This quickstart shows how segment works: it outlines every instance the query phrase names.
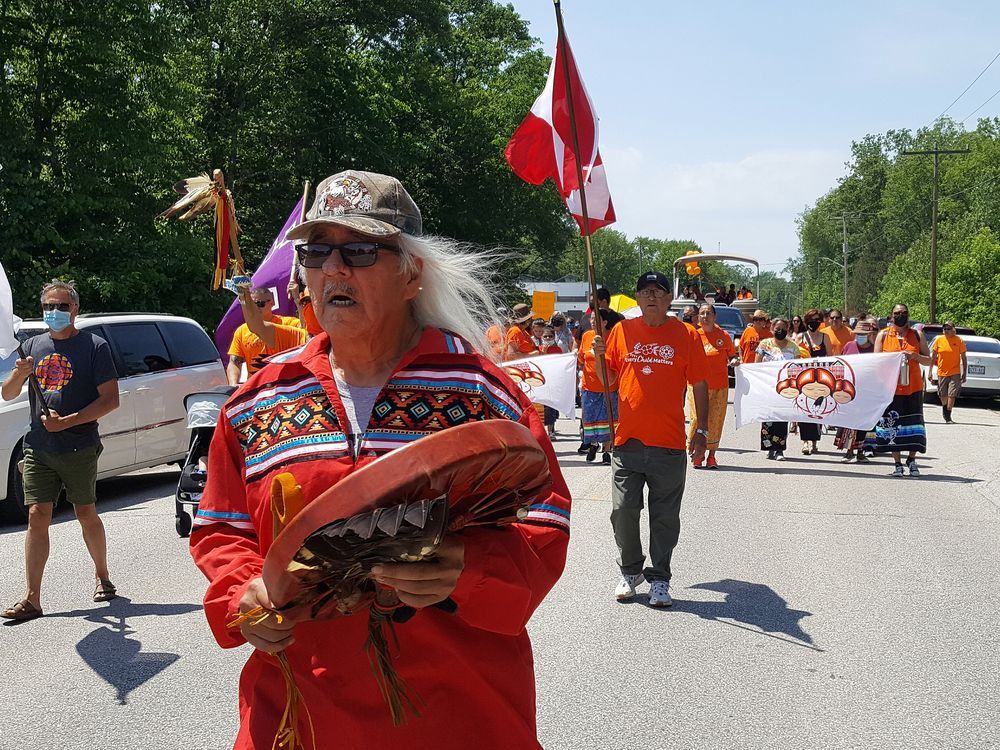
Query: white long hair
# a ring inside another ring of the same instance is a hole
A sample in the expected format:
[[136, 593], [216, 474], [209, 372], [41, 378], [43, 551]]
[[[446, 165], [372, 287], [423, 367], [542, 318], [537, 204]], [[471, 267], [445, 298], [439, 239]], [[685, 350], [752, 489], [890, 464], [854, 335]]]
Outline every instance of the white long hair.
[[452, 239], [438, 236], [417, 236], [399, 234], [401, 272], [405, 275], [418, 273], [414, 258], [421, 258], [420, 282], [422, 289], [413, 301], [414, 318], [421, 327], [429, 326], [448, 330], [466, 339], [484, 356], [493, 357], [492, 351], [485, 332], [491, 325], [504, 325], [497, 314], [496, 287], [492, 280], [496, 267], [503, 258], [502, 253]]

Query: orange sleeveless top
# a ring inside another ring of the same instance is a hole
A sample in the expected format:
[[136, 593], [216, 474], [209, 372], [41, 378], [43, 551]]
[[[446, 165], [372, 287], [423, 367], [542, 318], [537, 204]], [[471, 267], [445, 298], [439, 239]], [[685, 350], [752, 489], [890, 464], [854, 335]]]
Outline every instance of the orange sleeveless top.
[[[920, 350], [918, 334], [911, 329], [905, 332], [905, 338], [894, 326], [890, 325], [883, 340], [883, 352], [901, 352], [910, 351], [919, 354]], [[896, 395], [909, 395], [923, 390], [923, 384], [922, 375], [919, 363], [912, 359], [908, 364], [909, 368], [909, 385], [905, 386], [897, 384]]]

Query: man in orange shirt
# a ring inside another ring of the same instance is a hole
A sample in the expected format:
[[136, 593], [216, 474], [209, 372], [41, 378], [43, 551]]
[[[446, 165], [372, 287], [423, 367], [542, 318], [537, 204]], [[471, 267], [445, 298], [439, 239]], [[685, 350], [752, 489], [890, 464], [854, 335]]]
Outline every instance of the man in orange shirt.
[[937, 367], [938, 393], [942, 406], [943, 416], [946, 423], [953, 423], [952, 412], [954, 405], [967, 376], [967, 356], [965, 343], [956, 333], [954, 325], [951, 321], [946, 321], [943, 326], [943, 335], [935, 338], [932, 347], [932, 365]]
[[246, 365], [248, 377], [262, 367], [267, 357], [301, 345], [305, 343], [306, 331], [298, 327], [300, 324], [298, 318], [273, 315], [274, 298], [270, 289], [262, 287], [253, 289], [250, 294], [251, 301], [260, 311], [260, 317], [264, 323], [273, 323], [275, 339], [274, 345], [268, 345], [256, 334], [251, 331], [246, 323], [240, 325], [236, 330], [228, 352], [230, 359], [226, 369], [229, 385], [239, 385], [242, 365]]
[[769, 316], [762, 310], [758, 309], [753, 313], [751, 325], [747, 326], [739, 340], [739, 345], [742, 363], [755, 363], [757, 349], [761, 340], [770, 337]]
[[[671, 557], [680, 533], [680, 508], [685, 484], [686, 450], [684, 403], [688, 383], [693, 386], [698, 422], [689, 452], [696, 461], [703, 460], [708, 432], [708, 387], [706, 381], [706, 358], [699, 333], [675, 318], [667, 315], [672, 298], [669, 280], [659, 272], [648, 272], [638, 279], [636, 296], [643, 317], [622, 321], [609, 332], [607, 342], [595, 336], [592, 347], [596, 358], [606, 357], [606, 367], [617, 379], [619, 391], [619, 420], [615, 436], [611, 521], [619, 551], [620, 582], [614, 594], [619, 601], [631, 600], [645, 577], [650, 583], [649, 605], [656, 607], [670, 606]], [[639, 532], [644, 486], [649, 488], [650, 566], [644, 569], [645, 558]], [[596, 372], [603, 383], [604, 374], [599, 367]]]
[[828, 334], [831, 344], [831, 350], [826, 354], [835, 355], [840, 355], [847, 343], [855, 340], [855, 335], [852, 329], [844, 323], [844, 316], [841, 310], [836, 309], [832, 309], [829, 314], [829, 325], [820, 328], [820, 330]]
[[511, 313], [511, 324], [506, 335], [507, 352], [506, 360], [513, 360], [535, 355], [539, 353], [537, 348], [528, 331], [531, 325], [534, 316], [533, 312], [527, 304], [520, 303], [513, 306]]

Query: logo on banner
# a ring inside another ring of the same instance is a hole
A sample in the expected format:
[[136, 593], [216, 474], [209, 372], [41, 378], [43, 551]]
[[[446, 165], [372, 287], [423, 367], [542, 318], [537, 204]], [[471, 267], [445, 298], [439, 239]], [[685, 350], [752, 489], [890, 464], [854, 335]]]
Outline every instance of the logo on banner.
[[849, 364], [840, 358], [834, 358], [827, 360], [821, 359], [802, 364], [791, 361], [784, 365], [777, 374], [775, 390], [779, 395], [794, 402], [796, 409], [808, 418], [819, 420], [836, 412], [841, 405], [845, 405], [854, 400], [857, 395], [855, 373]]
[[507, 373], [523, 392], [530, 394], [533, 387], [544, 385], [546, 381], [544, 374], [538, 366], [529, 362], [506, 365], [505, 369]]

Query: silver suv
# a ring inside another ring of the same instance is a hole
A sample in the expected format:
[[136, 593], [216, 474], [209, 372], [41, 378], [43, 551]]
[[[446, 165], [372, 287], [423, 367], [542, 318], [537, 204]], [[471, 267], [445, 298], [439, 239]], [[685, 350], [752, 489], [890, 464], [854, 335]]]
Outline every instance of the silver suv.
[[[99, 460], [97, 477], [101, 479], [156, 465], [184, 461], [189, 442], [183, 398], [189, 393], [227, 384], [227, 379], [220, 355], [213, 342], [196, 321], [165, 314], [116, 313], [112, 314], [85, 314], [77, 317], [76, 328], [94, 332], [109, 343], [118, 373], [120, 407], [99, 421], [103, 451]], [[18, 398], [10, 402], [0, 402], [0, 521], [23, 522], [26, 518], [19, 464], [22, 456], [22, 442], [30, 421], [26, 384]], [[18, 337], [24, 340], [47, 330], [41, 321], [28, 320], [22, 323]], [[0, 379], [6, 378], [16, 359], [15, 355], [0, 361]]]

